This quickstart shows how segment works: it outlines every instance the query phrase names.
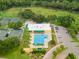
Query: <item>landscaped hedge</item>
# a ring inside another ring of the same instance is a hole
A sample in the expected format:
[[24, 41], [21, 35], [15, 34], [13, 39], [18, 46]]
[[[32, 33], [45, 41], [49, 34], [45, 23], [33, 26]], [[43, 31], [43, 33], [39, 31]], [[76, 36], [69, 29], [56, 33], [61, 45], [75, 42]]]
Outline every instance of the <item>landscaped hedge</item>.
[[46, 53], [46, 49], [43, 49], [39, 48], [37, 49], [33, 49], [33, 52], [31, 53], [41, 53], [45, 54]]
[[24, 28], [24, 30], [22, 40], [22, 46], [23, 44], [22, 48], [23, 48], [26, 47], [24, 48], [28, 47], [29, 49], [30, 40], [30, 36], [28, 28]]
[[44, 49], [40, 48], [36, 49], [38, 48], [34, 48], [32, 52], [32, 54], [31, 59], [33, 58], [36, 59], [42, 59], [46, 52], [46, 49], [42, 48]]
[[52, 39], [49, 43], [49, 45], [56, 45], [57, 44], [57, 40], [54, 32], [54, 29], [52, 29]]

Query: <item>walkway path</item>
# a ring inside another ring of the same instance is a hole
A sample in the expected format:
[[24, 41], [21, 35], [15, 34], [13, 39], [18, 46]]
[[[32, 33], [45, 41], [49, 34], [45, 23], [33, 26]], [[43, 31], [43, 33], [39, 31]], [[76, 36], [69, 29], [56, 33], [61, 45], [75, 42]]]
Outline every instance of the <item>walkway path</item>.
[[52, 52], [56, 50], [56, 48], [60, 46], [60, 45], [64, 45], [62, 43], [57, 45], [47, 52], [43, 59], [52, 59]]
[[56, 59], [64, 59], [68, 54], [69, 53], [71, 52], [75, 54], [77, 58], [78, 59], [79, 59], [79, 47], [75, 47], [77, 46], [77, 43], [71, 42], [72, 39], [71, 36], [70, 36], [65, 28], [59, 26], [57, 32], [56, 31], [57, 37], [59, 40], [59, 42], [63, 42], [66, 47], [67, 47], [69, 48], [65, 51], [64, 51], [57, 56]]

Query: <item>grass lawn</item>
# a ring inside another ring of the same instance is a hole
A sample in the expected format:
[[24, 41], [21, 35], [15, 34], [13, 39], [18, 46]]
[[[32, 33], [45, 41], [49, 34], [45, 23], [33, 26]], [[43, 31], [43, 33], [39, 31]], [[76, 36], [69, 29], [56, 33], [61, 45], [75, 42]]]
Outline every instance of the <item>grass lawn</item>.
[[16, 8], [15, 9], [13, 8], [11, 9], [9, 9], [5, 11], [1, 12], [0, 13], [0, 18], [3, 17], [17, 17], [18, 14], [20, 9]]
[[25, 54], [21, 54], [21, 53], [20, 49], [15, 50], [14, 52], [10, 52], [10, 53], [4, 56], [4, 58], [11, 59], [30, 59], [29, 55]]
[[[64, 15], [62, 16], [66, 15], [70, 15], [74, 17], [77, 21], [78, 22], [79, 22], [78, 18], [79, 20], [79, 14], [74, 12], [74, 13], [68, 11], [58, 10], [52, 9], [48, 9], [40, 7], [28, 7], [29, 10], [30, 8], [34, 13], [39, 14], [41, 14], [45, 16], [51, 15], [55, 15], [59, 16]], [[3, 17], [17, 17], [19, 12], [24, 10], [27, 9], [27, 8], [13, 8], [6, 10], [7, 11], [0, 12], [0, 18]]]

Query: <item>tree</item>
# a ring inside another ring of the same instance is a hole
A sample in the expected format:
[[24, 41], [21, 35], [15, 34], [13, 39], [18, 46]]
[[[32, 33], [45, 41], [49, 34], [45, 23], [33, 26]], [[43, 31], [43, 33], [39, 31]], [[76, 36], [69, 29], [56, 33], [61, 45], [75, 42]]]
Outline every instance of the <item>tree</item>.
[[[0, 0], [0, 9], [1, 11], [14, 7], [24, 7], [37, 6], [45, 7], [49, 8], [47, 7], [52, 8], [63, 9], [67, 10], [68, 8], [72, 11], [73, 11], [79, 11], [79, 0], [19, 0], [21, 1], [17, 0]], [[76, 5], [75, 6], [71, 4], [74, 2], [77, 2], [75, 3]], [[74, 10], [72, 8], [73, 8], [76, 8]], [[71, 6], [68, 6], [69, 5], [70, 5], [72, 5]], [[71, 8], [71, 7], [72, 6], [73, 7]], [[52, 2], [53, 2], [53, 3], [52, 4]], [[63, 4], [63, 2], [64, 2], [64, 3]], [[67, 3], [68, 1], [68, 4]], [[64, 6], [65, 6], [65, 7], [64, 8]]]
[[75, 19], [69, 15], [67, 16], [59, 16], [58, 18], [58, 22], [60, 22], [60, 26], [61, 25], [65, 27], [70, 27], [73, 22], [75, 22]]
[[19, 22], [9, 22], [8, 25], [9, 28], [20, 29], [18, 28], [22, 27], [23, 23], [22, 21], [17, 21]]
[[49, 15], [48, 17], [48, 21], [54, 23], [57, 21], [57, 16], [55, 15]]
[[23, 26], [23, 22], [22, 21], [18, 21], [17, 23], [16, 21], [16, 24], [15, 28], [18, 29]]
[[18, 38], [16, 37], [7, 37], [6, 39], [2, 40], [0, 40], [0, 54], [5, 54], [11, 51], [17, 47], [19, 46], [20, 42]]
[[27, 9], [19, 14], [21, 17], [27, 19], [31, 19], [35, 14], [29, 9]]
[[77, 59], [75, 55], [73, 53], [69, 53], [67, 57], [65, 58], [68, 59]]
[[41, 23], [47, 21], [47, 18], [45, 16], [41, 15], [34, 15], [36, 16], [32, 17], [32, 20], [38, 23]]

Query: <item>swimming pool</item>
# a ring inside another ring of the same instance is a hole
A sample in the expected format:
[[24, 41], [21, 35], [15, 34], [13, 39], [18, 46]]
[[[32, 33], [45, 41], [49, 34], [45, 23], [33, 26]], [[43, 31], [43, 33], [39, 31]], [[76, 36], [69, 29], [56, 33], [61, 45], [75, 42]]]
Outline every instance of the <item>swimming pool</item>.
[[47, 37], [47, 35], [45, 34], [34, 34], [34, 45], [44, 45], [44, 42]]

